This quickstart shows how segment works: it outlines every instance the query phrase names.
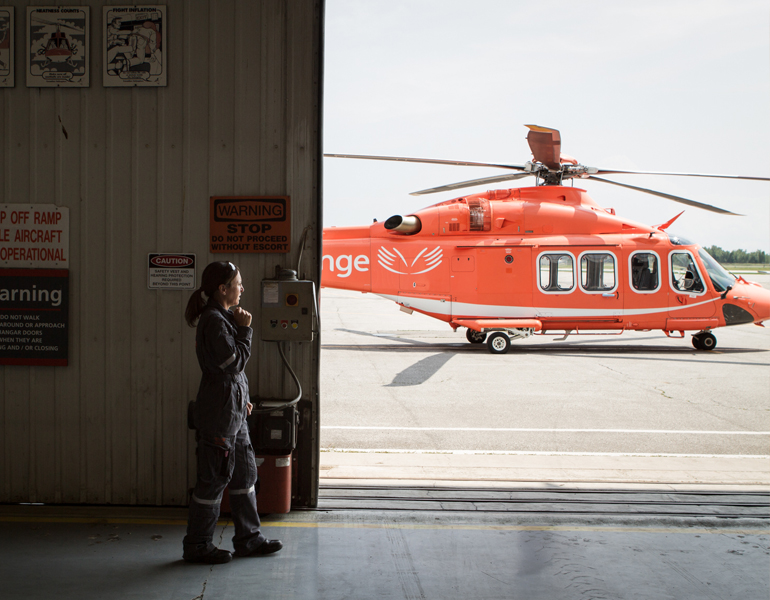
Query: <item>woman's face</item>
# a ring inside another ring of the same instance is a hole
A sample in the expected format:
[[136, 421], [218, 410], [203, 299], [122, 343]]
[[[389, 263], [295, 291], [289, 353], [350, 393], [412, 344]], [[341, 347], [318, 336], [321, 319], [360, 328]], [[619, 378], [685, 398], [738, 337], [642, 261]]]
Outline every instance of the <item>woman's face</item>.
[[238, 305], [240, 301], [240, 297], [244, 290], [242, 283], [242, 278], [240, 273], [236, 273], [236, 275], [227, 286], [220, 286], [220, 290], [224, 288], [223, 295], [223, 300], [222, 304], [225, 309], [228, 309]]

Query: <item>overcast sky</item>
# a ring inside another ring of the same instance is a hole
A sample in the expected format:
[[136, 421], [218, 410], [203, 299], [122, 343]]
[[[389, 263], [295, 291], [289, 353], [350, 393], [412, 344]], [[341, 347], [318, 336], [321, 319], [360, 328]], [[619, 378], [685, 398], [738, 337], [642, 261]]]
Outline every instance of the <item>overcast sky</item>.
[[[469, 0], [326, 0], [324, 152], [389, 155], [519, 164], [531, 159], [524, 124], [536, 124], [561, 130], [562, 151], [590, 167], [770, 176], [770, 3], [766, 0], [565, 1]], [[734, 182], [726, 180], [618, 175], [615, 180], [680, 195], [746, 215], [742, 217], [723, 216], [597, 182], [579, 182], [599, 204], [637, 221], [655, 226], [686, 210], [671, 230], [704, 245], [770, 251], [770, 182]], [[325, 158], [324, 163], [324, 226], [363, 225], [459, 196], [461, 192], [412, 197], [409, 192], [459, 181], [505, 173], [498, 170]], [[526, 180], [467, 189], [466, 193], [530, 184]]]

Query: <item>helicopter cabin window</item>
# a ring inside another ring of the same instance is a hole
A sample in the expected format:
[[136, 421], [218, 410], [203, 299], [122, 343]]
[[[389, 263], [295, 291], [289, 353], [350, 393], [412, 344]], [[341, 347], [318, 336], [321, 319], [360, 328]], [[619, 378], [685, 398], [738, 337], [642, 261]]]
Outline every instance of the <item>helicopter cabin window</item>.
[[611, 291], [616, 288], [616, 280], [615, 257], [611, 253], [597, 252], [585, 252], [580, 257], [580, 265], [581, 287], [584, 291], [589, 292], [602, 293]]
[[545, 292], [556, 293], [563, 293], [572, 291], [574, 288], [574, 260], [572, 255], [561, 253], [543, 253], [539, 259], [539, 282], [541, 290]]
[[681, 293], [700, 294], [705, 293], [705, 287], [694, 260], [692, 256], [689, 252], [672, 252], [670, 256], [671, 266], [671, 285], [674, 290]]
[[631, 286], [634, 291], [644, 293], [654, 292], [658, 290], [660, 286], [659, 265], [659, 259], [656, 253], [648, 252], [633, 252], [630, 259]]

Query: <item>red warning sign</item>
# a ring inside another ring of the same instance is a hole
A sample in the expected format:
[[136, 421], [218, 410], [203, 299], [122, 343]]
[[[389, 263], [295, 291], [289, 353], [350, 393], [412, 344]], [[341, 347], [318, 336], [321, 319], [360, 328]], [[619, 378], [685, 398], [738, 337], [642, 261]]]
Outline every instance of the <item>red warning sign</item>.
[[290, 196], [243, 196], [241, 197], [210, 197], [210, 253], [290, 253], [291, 244]]
[[32, 205], [6, 204], [0, 206], [0, 267], [69, 268], [69, 208], [52, 205]]

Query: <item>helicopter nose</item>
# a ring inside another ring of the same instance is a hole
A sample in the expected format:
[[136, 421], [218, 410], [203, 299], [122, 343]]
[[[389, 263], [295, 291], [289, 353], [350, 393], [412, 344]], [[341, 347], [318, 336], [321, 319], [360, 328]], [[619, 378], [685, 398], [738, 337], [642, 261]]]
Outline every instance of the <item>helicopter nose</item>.
[[743, 323], [760, 322], [770, 319], [770, 291], [755, 284], [738, 284], [727, 294], [726, 301], [722, 307], [723, 312], [727, 325], [735, 325]]

